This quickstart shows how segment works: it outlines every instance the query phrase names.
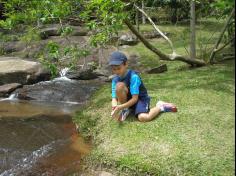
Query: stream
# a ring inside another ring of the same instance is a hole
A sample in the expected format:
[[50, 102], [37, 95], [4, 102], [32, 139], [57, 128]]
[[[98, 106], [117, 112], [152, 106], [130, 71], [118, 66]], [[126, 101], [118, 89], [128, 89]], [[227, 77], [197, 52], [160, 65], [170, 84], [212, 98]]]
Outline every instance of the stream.
[[[0, 99], [0, 176], [32, 176], [44, 175], [48, 176], [55, 175], [57, 176], [64, 175], [78, 174], [82, 173], [81, 166], [81, 158], [89, 153], [92, 147], [90, 142], [86, 142], [78, 133], [75, 125], [72, 120], [74, 112], [81, 109], [86, 101], [82, 98], [82, 102], [58, 101], [20, 100], [14, 96], [10, 96], [12, 98]], [[89, 91], [90, 96], [98, 86], [96, 84], [87, 88], [93, 91]], [[69, 80], [66, 86], [71, 87]], [[87, 94], [85, 96], [87, 101], [89, 97]]]

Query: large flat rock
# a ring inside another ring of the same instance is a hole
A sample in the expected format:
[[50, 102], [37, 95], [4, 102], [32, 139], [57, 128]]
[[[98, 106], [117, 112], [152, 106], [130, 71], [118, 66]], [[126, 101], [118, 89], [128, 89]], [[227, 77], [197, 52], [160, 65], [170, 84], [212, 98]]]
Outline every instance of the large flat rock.
[[1, 74], [6, 73], [19, 72], [29, 72], [29, 73], [33, 71], [37, 71], [35, 70], [38, 69], [39, 65], [40, 64], [35, 62], [23, 60], [19, 59], [15, 58], [17, 59], [12, 59], [1, 61], [0, 62], [0, 72]]
[[12, 83], [26, 84], [30, 84], [35, 83], [40, 81], [49, 80], [50, 76], [49, 72], [45, 70], [41, 64], [37, 62], [24, 60], [20, 58], [16, 57], [0, 57], [0, 85]]

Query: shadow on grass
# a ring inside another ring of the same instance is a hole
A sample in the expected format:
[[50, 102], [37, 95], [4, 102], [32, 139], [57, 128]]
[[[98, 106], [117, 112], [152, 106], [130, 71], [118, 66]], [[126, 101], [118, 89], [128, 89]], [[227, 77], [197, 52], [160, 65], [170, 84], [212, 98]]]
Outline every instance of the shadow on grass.
[[[128, 118], [124, 121], [130, 123], [130, 122], [145, 123], [149, 123], [147, 122], [141, 122], [137, 119], [139, 118], [135, 116], [134, 113], [132, 113], [127, 117]], [[161, 113], [157, 115], [152, 121], [155, 120], [162, 118], [163, 113]], [[121, 127], [125, 125], [127, 123], [124, 123], [120, 122], [119, 126]]]
[[[234, 94], [235, 92], [233, 85], [234, 85], [235, 79], [234, 73], [235, 71], [234, 65], [234, 61], [229, 61], [231, 62], [225, 62], [224, 64], [220, 64], [212, 66], [205, 67], [195, 68], [184, 67], [178, 68], [178, 72], [179, 73], [175, 74], [168, 73], [162, 77], [163, 76], [159, 76], [158, 80], [155, 82], [159, 82], [158, 87], [158, 89], [167, 89], [174, 88], [181, 91], [184, 90], [202, 89], [207, 90], [212, 89], [210, 90], [218, 91], [230, 94]], [[156, 89], [155, 87], [156, 85], [152, 83], [150, 85], [150, 83], [146, 85], [148, 85], [148, 89]]]

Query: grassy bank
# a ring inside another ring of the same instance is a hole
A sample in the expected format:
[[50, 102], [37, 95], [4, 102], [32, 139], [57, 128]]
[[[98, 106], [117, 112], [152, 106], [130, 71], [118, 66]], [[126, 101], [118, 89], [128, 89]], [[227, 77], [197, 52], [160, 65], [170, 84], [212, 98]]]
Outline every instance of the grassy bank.
[[[129, 117], [126, 121], [121, 124], [114, 120], [110, 117], [111, 103], [111, 89], [110, 84], [104, 85], [93, 97], [89, 105], [83, 111], [78, 112], [74, 120], [78, 124], [81, 133], [85, 136], [93, 136], [94, 148], [92, 152], [85, 160], [92, 165], [102, 165], [107, 168], [116, 168], [116, 175], [220, 175], [234, 175], [235, 149], [235, 94], [234, 61], [228, 61], [220, 64], [194, 69], [189, 69], [184, 63], [174, 62], [167, 62], [168, 72], [161, 74], [148, 75], [144, 74], [141, 75], [149, 94], [152, 98], [151, 103], [153, 107], [158, 99], [175, 103], [178, 108], [178, 113], [163, 113], [154, 120], [148, 123], [141, 123], [133, 116]], [[140, 44], [127, 50], [127, 52], [138, 52], [142, 58], [141, 62], [147, 66], [160, 63], [153, 54], [148, 51]], [[178, 52], [185, 53], [180, 41], [175, 42], [179, 43]], [[159, 42], [160, 47], [168, 49], [165, 43]]]
[[135, 117], [130, 117], [124, 123], [120, 124], [110, 118], [110, 85], [106, 85], [92, 98], [91, 103], [87, 108], [78, 114], [75, 120], [80, 127], [83, 134], [93, 135], [94, 139], [94, 150], [88, 158], [89, 162], [101, 163], [115, 166], [120, 169], [138, 172], [139, 173], [154, 173], [158, 175], [234, 175], [234, 138], [235, 126], [234, 109], [235, 105], [234, 100], [235, 91], [233, 74], [234, 70], [234, 64], [230, 63], [226, 64], [222, 64], [215, 66], [175, 72], [170, 72], [160, 75], [142, 75], [144, 81], [152, 99], [152, 107], [158, 99], [173, 102], [178, 106], [178, 113], [166, 113], [162, 114], [152, 122], [146, 123], [139, 123]]

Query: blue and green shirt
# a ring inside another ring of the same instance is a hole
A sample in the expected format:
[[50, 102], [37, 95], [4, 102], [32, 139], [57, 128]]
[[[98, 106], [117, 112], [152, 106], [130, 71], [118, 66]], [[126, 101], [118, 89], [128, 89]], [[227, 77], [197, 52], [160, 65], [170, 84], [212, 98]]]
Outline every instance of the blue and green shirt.
[[132, 70], [128, 70], [126, 75], [123, 77], [115, 76], [112, 81], [112, 98], [117, 98], [116, 93], [116, 84], [119, 82], [124, 82], [129, 90], [128, 98], [130, 99], [132, 96], [133, 95], [139, 95], [139, 99], [149, 99], [149, 97], [146, 89], [140, 77], [137, 72], [136, 72]]

